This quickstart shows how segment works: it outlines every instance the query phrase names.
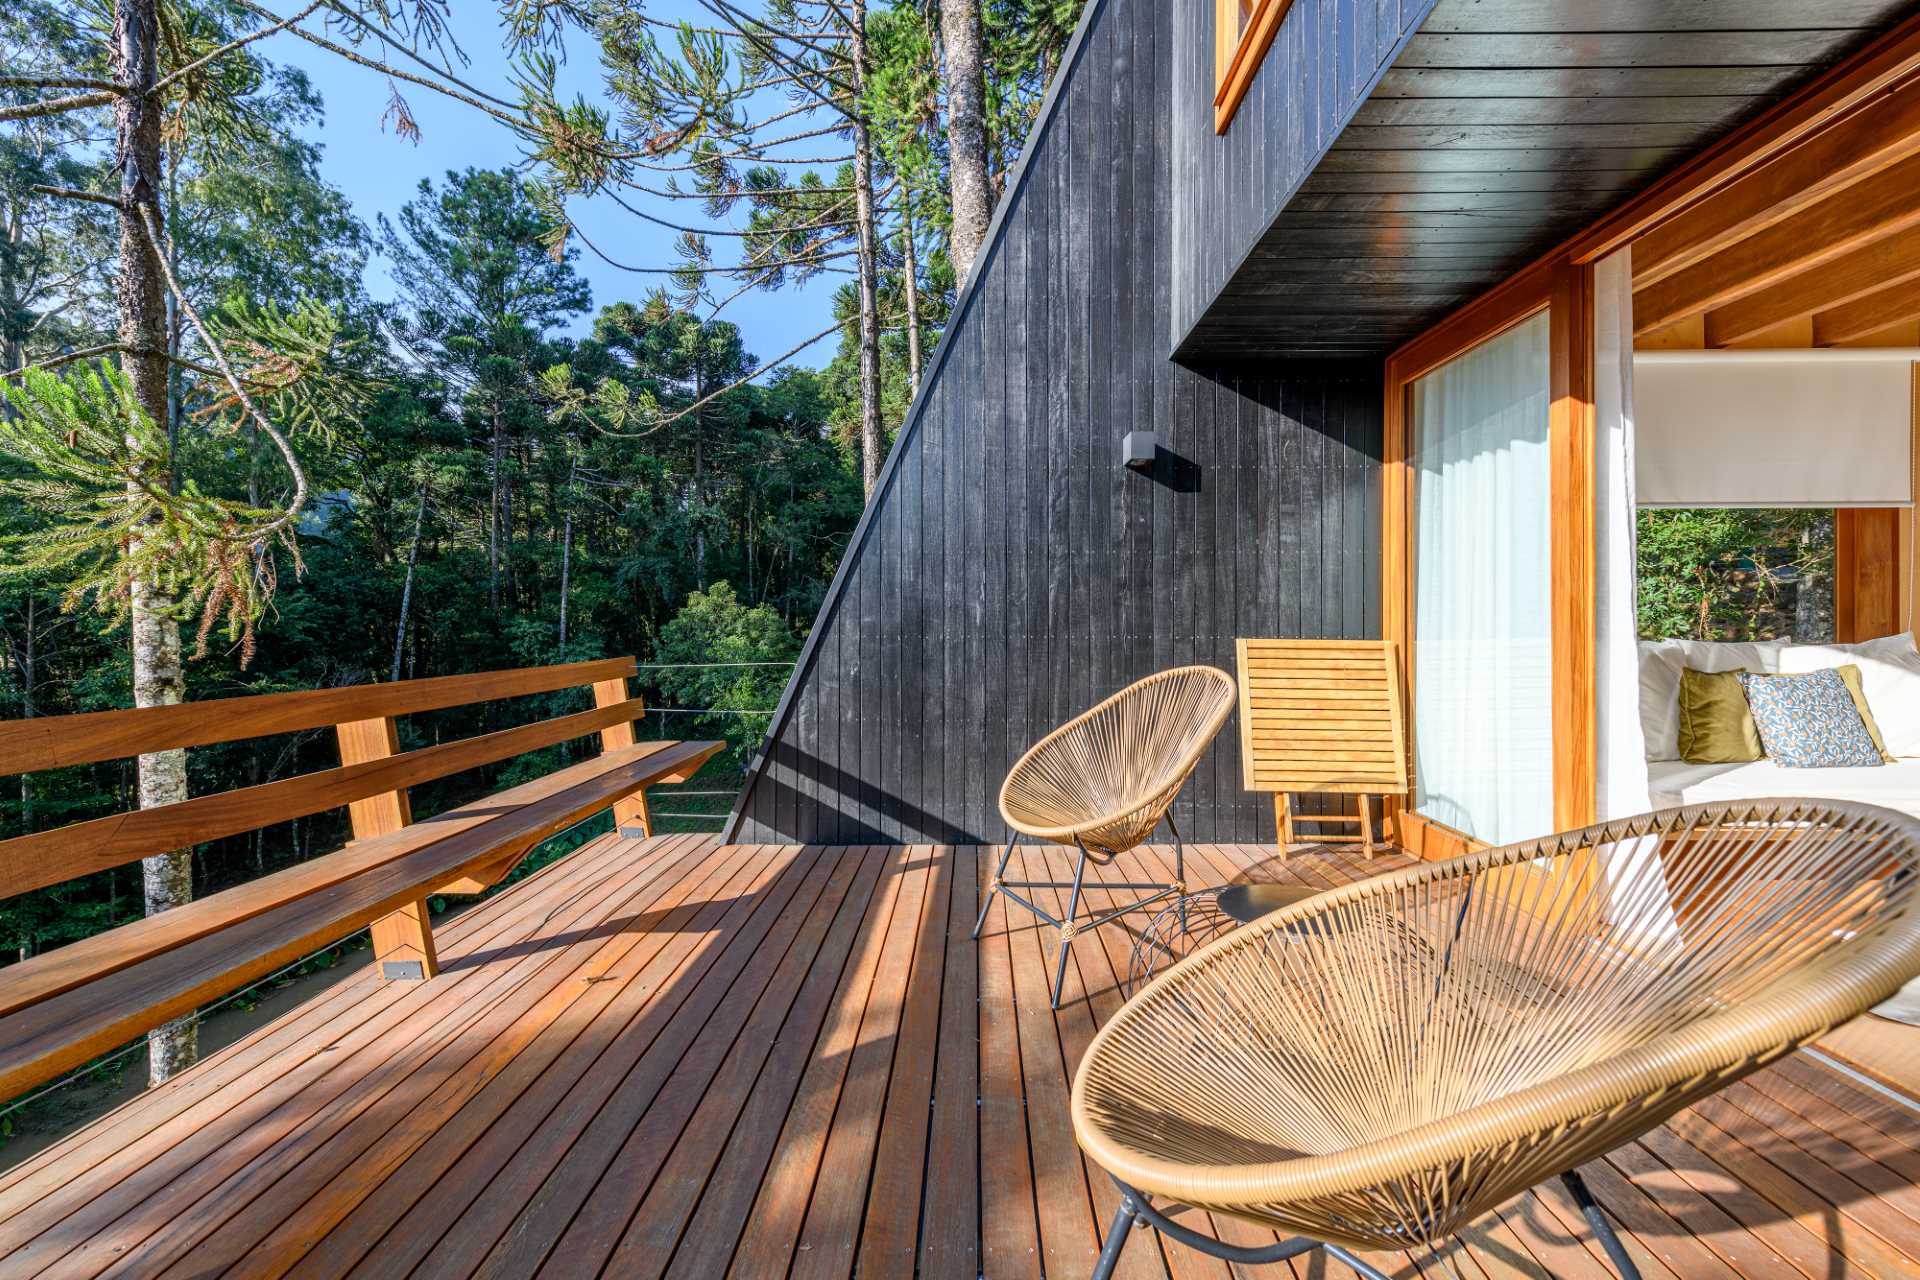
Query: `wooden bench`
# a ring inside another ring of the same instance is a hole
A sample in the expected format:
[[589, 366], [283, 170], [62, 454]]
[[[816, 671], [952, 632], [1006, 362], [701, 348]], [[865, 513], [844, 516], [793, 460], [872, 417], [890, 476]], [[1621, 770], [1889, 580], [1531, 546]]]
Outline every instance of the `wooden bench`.
[[[1373, 795], [1405, 796], [1409, 787], [1399, 668], [1395, 644], [1386, 640], [1238, 639], [1237, 646], [1243, 775], [1246, 789], [1272, 791], [1282, 857], [1296, 840], [1297, 823], [1357, 826], [1355, 833], [1316, 833], [1315, 843], [1358, 843], [1369, 857], [1374, 851]], [[1296, 813], [1293, 793], [1354, 794], [1357, 800], [1357, 815]]]
[[[369, 928], [382, 975], [391, 980], [425, 980], [437, 971], [426, 898], [479, 892], [500, 880], [539, 842], [611, 806], [617, 825], [652, 834], [645, 787], [686, 780], [724, 746], [717, 742], [637, 742], [633, 727], [645, 704], [627, 694], [635, 660], [623, 658], [547, 667], [0, 723], [0, 775], [27, 772], [322, 727], [336, 730], [340, 767], [0, 841], [0, 900], [173, 850], [347, 805], [355, 838], [343, 849], [0, 969], [0, 1099], [11, 1097], [362, 928]], [[411, 751], [399, 751], [396, 718], [402, 715], [590, 685], [596, 705], [590, 710]], [[597, 733], [600, 755], [417, 823], [411, 817], [407, 787]]]

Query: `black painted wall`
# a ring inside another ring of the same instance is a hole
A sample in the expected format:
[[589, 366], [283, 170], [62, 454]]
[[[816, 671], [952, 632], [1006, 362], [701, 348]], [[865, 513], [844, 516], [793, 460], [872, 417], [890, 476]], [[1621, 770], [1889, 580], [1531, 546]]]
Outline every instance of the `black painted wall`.
[[[1173, 170], [1204, 151], [1173, 136], [1212, 120], [1172, 101], [1195, 40], [1210, 47], [1212, 6], [1200, 0], [1100, 0], [1000, 218], [1001, 222], [821, 615], [728, 834], [748, 842], [990, 841], [1004, 837], [994, 800], [1006, 768], [1034, 739], [1129, 681], [1171, 665], [1210, 661], [1231, 670], [1236, 635], [1377, 636], [1380, 395], [1378, 362], [1184, 369], [1167, 359], [1176, 325], [1173, 279], [1182, 234]], [[1271, 797], [1241, 789], [1236, 729], [1230, 722], [1174, 810], [1186, 835], [1199, 841], [1272, 839]], [[1131, 429], [1159, 431], [1163, 455], [1150, 475], [1120, 466], [1120, 438]], [[1235, 123], [1250, 136], [1261, 124], [1257, 113]]]
[[[1215, 56], [1211, 0], [1167, 0], [1163, 8], [1183, 12], [1171, 80], [1154, 81], [1150, 92], [1173, 121], [1168, 140], [1175, 159], [1170, 176], [1175, 252], [1171, 281], [1175, 305], [1166, 348], [1190, 359], [1235, 358], [1262, 350], [1261, 332], [1270, 322], [1276, 300], [1270, 296], [1222, 308], [1223, 290], [1277, 250], [1270, 229], [1435, 5], [1436, 0], [1295, 0], [1225, 136], [1214, 132]], [[1303, 288], [1280, 302], [1288, 314], [1332, 312], [1316, 281], [1306, 281]], [[1348, 321], [1331, 313], [1318, 323], [1334, 338]], [[1295, 350], [1312, 345], [1293, 334]]]

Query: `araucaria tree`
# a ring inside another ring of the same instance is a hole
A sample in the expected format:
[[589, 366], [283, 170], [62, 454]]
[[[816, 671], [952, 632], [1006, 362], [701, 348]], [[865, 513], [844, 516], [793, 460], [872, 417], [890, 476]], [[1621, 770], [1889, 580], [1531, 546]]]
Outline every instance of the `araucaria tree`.
[[[680, 233], [674, 304], [711, 319], [747, 290], [780, 288], [827, 272], [853, 275], [852, 335], [859, 364], [856, 451], [870, 492], [886, 449], [881, 388], [881, 279], [891, 185], [882, 186], [867, 92], [874, 72], [866, 0], [701, 0], [712, 21], [704, 26], [665, 24], [649, 16], [643, 0], [610, 0], [586, 10], [545, 8], [528, 39], [554, 38], [544, 22], [580, 21], [599, 42], [608, 71], [605, 89], [618, 110], [612, 116], [549, 99], [533, 116], [578, 125], [572, 133], [546, 128], [553, 142], [538, 153], [548, 172], [542, 190], [564, 226], [566, 199], [635, 190], [695, 201], [711, 222], [667, 224]], [[739, 251], [716, 258], [712, 241], [735, 243]], [[842, 327], [839, 320], [797, 350]]]
[[[229, 21], [233, 12], [142, 0], [116, 0], [87, 19], [74, 20], [37, 5], [11, 15], [25, 46], [58, 54], [59, 66], [14, 63], [0, 81], [0, 121], [37, 122], [60, 145], [37, 157], [41, 173], [77, 176], [84, 185], [29, 182], [29, 195], [111, 218], [111, 297], [92, 299], [111, 312], [111, 339], [29, 361], [33, 332], [10, 334], [0, 441], [23, 500], [38, 514], [35, 528], [10, 536], [9, 570], [60, 579], [69, 604], [87, 601], [130, 633], [133, 701], [142, 708], [180, 702], [184, 694], [182, 623], [195, 629], [198, 649], [218, 630], [245, 653], [283, 564], [299, 565], [294, 533], [309, 487], [291, 437], [352, 403], [363, 386], [344, 366], [339, 314], [315, 302], [283, 311], [234, 296], [210, 307], [187, 286], [167, 202], [186, 173], [207, 178], [209, 155], [245, 168], [258, 143], [259, 101], [279, 91], [244, 48], [268, 29], [249, 19], [250, 36]], [[192, 898], [192, 857], [184, 850], [146, 859], [143, 878], [148, 913], [166, 910]], [[187, 799], [184, 751], [149, 752], [138, 761], [138, 798], [144, 808]], [[151, 1033], [150, 1075], [159, 1082], [196, 1057], [194, 1023], [187, 1019]], [[73, 278], [63, 305], [87, 305], [90, 281]], [[112, 139], [104, 164], [89, 162], [94, 128]], [[279, 466], [265, 485], [258, 465], [263, 447]]]

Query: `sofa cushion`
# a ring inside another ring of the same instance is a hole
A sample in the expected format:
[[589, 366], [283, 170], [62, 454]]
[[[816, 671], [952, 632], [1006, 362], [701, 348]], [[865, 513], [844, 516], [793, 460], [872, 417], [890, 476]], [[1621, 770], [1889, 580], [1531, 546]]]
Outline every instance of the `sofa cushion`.
[[1730, 643], [1671, 639], [1640, 642], [1640, 716], [1649, 761], [1679, 761], [1678, 695], [1681, 670], [1687, 668], [1710, 673], [1737, 670], [1770, 673], [1779, 671], [1784, 641]]
[[1862, 692], [1882, 738], [1886, 752], [1895, 757], [1920, 757], [1920, 656], [1908, 632], [1855, 644], [1789, 645], [1780, 656], [1779, 670], [1790, 675], [1853, 664], [1859, 666]]
[[1740, 679], [1768, 758], [1782, 766], [1798, 768], [1839, 767], [1877, 767], [1885, 764], [1839, 671], [1828, 669], [1795, 675], [1742, 675]]
[[1690, 763], [1732, 763], [1751, 762], [1764, 758], [1765, 752], [1739, 678], [1746, 670], [1706, 674], [1689, 667], [1682, 670], [1679, 691], [1679, 749], [1681, 758]]
[[1872, 803], [1920, 817], [1920, 759], [1906, 759], [1878, 768], [1786, 768], [1768, 760], [1742, 764], [1695, 765], [1677, 761], [1652, 763], [1648, 769], [1651, 807], [1658, 809], [1681, 805], [1775, 798], [1820, 798]]

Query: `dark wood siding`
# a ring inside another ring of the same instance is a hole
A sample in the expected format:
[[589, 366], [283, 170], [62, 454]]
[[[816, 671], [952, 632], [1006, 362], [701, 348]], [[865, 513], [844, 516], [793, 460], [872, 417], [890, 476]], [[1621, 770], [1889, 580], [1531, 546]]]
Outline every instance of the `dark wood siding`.
[[[1908, 0], [1421, 0], [1418, 27], [1332, 137], [1322, 115], [1304, 183], [1296, 176], [1297, 146], [1291, 136], [1268, 160], [1297, 190], [1228, 280], [1205, 269], [1181, 295], [1193, 322], [1176, 336], [1182, 360], [1383, 353], [1506, 277], [1916, 9]], [[1199, 188], [1190, 200], [1217, 235], [1217, 192]], [[1237, 245], [1250, 203], [1227, 201], [1228, 240]], [[1281, 92], [1271, 66], [1261, 73], [1269, 95]], [[1270, 110], [1257, 82], [1249, 106]]]
[[[1169, 140], [1176, 156], [1168, 196], [1174, 207], [1172, 331], [1165, 336], [1166, 350], [1207, 359], [1200, 345], [1225, 324], [1212, 305], [1269, 231], [1276, 218], [1435, 4], [1435, 0], [1295, 0], [1224, 137], [1214, 131], [1215, 52], [1212, 37], [1212, 4], [1191, 0], [1194, 12], [1204, 11], [1204, 21], [1187, 23], [1178, 33], [1173, 80], [1158, 95], [1174, 118]], [[1171, 0], [1168, 8], [1181, 9], [1190, 0]], [[1189, 340], [1204, 316], [1211, 323]]]
[[[1003, 835], [994, 800], [1006, 768], [1037, 737], [1131, 680], [1181, 662], [1232, 663], [1236, 635], [1377, 635], [1380, 388], [1378, 364], [1274, 363], [1230, 369], [1176, 367], [1167, 357], [1178, 304], [1170, 284], [1180, 257], [1176, 165], [1221, 188], [1220, 200], [1263, 202], [1276, 192], [1265, 176], [1226, 172], [1235, 162], [1211, 131], [1211, 83], [1193, 84], [1194, 47], [1210, 49], [1210, 25], [1177, 20], [1199, 0], [1097, 0], [972, 285], [816, 626], [732, 828], [739, 840], [827, 842], [996, 840]], [[1235, 733], [1227, 730], [1174, 811], [1189, 838], [1261, 841], [1273, 837], [1270, 798], [1242, 791]], [[1159, 431], [1164, 452], [1152, 475], [1125, 471], [1118, 459], [1121, 436], [1131, 429]], [[1262, 101], [1234, 127], [1239, 138], [1255, 137], [1274, 107]], [[1277, 48], [1261, 81], [1307, 53]]]

